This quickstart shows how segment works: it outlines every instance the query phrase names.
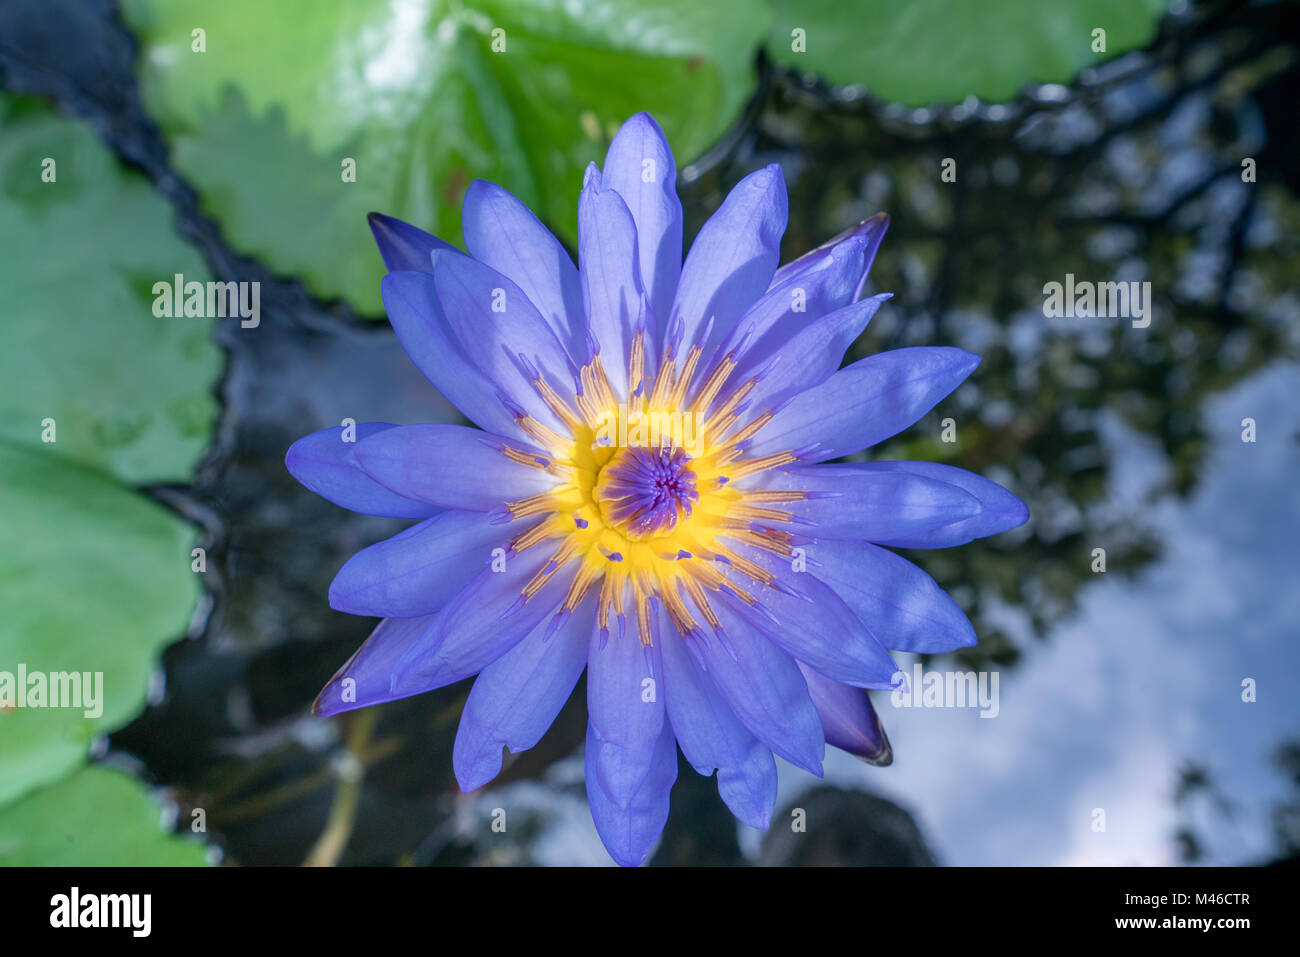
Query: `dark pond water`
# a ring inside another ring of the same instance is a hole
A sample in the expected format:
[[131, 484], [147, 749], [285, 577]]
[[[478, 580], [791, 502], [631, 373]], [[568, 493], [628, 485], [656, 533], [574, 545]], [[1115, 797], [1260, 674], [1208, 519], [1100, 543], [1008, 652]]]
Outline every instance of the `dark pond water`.
[[[1291, 3], [1246, 9], [1202, 5], [1168, 18], [1156, 44], [1065, 87], [1044, 87], [1009, 105], [908, 111], [813, 87], [764, 66], [761, 91], [731, 135], [683, 176], [689, 236], [746, 171], [779, 161], [791, 188], [790, 257], [880, 209], [893, 217], [868, 290], [896, 293], [857, 345], [858, 354], [915, 344], [956, 344], [983, 355], [981, 368], [949, 401], [878, 455], [946, 460], [1001, 480], [1029, 502], [1034, 518], [1023, 529], [951, 552], [909, 554], [951, 591], [975, 621], [981, 643], [958, 659], [919, 662], [927, 670], [975, 669], [999, 675], [997, 712], [879, 707], [894, 744], [895, 765], [871, 769], [841, 754], [829, 762], [826, 784], [783, 767], [781, 806], [808, 809], [810, 841], [738, 828], [709, 782], [683, 768], [657, 863], [1254, 863], [1294, 855], [1300, 842], [1300, 590], [1296, 590], [1299, 462], [1300, 152], [1296, 142], [1297, 12]], [[5, 86], [47, 95], [88, 120], [175, 203], [181, 227], [220, 278], [263, 281], [263, 322], [256, 332], [217, 328], [229, 355], [219, 436], [192, 486], [150, 492], [204, 526], [214, 569], [209, 614], [165, 656], [165, 690], [146, 714], [111, 740], [107, 758], [132, 766], [186, 808], [205, 807], [210, 831], [229, 863], [293, 863], [336, 856], [318, 844], [331, 819], [347, 820], [346, 779], [362, 769], [359, 803], [339, 859], [345, 863], [608, 863], [589, 820], [582, 783], [583, 696], [580, 689], [538, 749], [518, 757], [487, 792], [462, 797], [451, 774], [451, 744], [467, 684], [326, 722], [306, 713], [314, 694], [368, 632], [371, 623], [328, 610], [327, 583], [351, 552], [398, 530], [401, 523], [349, 514], [303, 491], [282, 468], [283, 452], [296, 437], [348, 417], [404, 422], [453, 420], [454, 414], [408, 363], [386, 323], [356, 317], [232, 252], [167, 165], [165, 149], [141, 112], [131, 74], [132, 45], [105, 5], [56, 2], [61, 28], [3, 49]], [[1148, 328], [1117, 319], [1045, 319], [1042, 286], [1066, 278], [1149, 281], [1155, 298]], [[492, 834], [484, 823], [498, 805], [513, 809], [509, 835]], [[956, 159], [957, 182], [940, 180], [944, 158]], [[1257, 182], [1242, 182], [1242, 159], [1256, 160]], [[1242, 702], [1242, 680], [1257, 682], [1257, 701]], [[1242, 442], [1244, 418], [1256, 421], [1256, 442]], [[1093, 571], [1095, 548], [1106, 549], [1106, 573]], [[0, 15], [22, 23], [22, 2]], [[940, 439], [949, 416], [958, 441]]]

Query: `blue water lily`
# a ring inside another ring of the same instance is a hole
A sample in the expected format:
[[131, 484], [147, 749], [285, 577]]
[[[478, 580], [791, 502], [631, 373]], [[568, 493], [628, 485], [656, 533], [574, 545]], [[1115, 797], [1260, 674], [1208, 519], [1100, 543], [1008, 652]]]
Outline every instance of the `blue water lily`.
[[839, 365], [887, 295], [858, 300], [888, 220], [878, 215], [778, 269], [788, 204], [781, 169], [773, 164], [742, 179], [702, 229], [682, 263], [682, 214], [672, 153], [654, 119], [641, 113], [622, 124], [602, 167], [588, 167], [580, 196], [578, 266], [535, 216], [506, 190], [481, 180], [470, 185], [462, 207], [466, 254], [406, 223], [375, 214], [370, 221], [389, 272], [381, 291], [400, 343], [430, 382], [476, 426], [368, 423], [309, 434], [288, 450], [287, 467], [307, 488], [353, 511], [420, 521], [350, 559], [330, 586], [332, 608], [384, 620], [318, 696], [316, 712], [326, 715], [413, 695], [475, 676], [452, 754], [456, 777], [467, 793], [488, 783], [501, 771], [504, 747], [515, 753], [535, 746], [587, 671], [586, 786], [596, 828], [614, 860], [630, 866], [644, 862], [664, 827], [680, 752], [699, 773], [717, 776], [719, 793], [738, 820], [765, 829], [777, 799], [776, 755], [819, 776], [827, 743], [882, 765], [891, 750], [865, 689], [891, 689], [897, 669], [887, 649], [938, 654], [975, 643], [974, 631], [956, 604], [919, 568], [883, 547], [946, 548], [1019, 526], [1029, 515], [1021, 501], [997, 484], [959, 468], [924, 462], [830, 462], [877, 444], [916, 422], [972, 372], [979, 358], [956, 347], [904, 348]]

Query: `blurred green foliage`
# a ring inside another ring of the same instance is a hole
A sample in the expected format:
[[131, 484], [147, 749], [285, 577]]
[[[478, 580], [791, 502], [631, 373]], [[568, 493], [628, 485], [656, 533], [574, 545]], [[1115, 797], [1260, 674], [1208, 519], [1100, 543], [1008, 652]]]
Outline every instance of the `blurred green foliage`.
[[[217, 219], [232, 246], [304, 281], [321, 298], [345, 297], [363, 314], [379, 317], [382, 264], [361, 224], [372, 209], [404, 219], [455, 243], [460, 240], [460, 200], [472, 179], [485, 178], [509, 188], [571, 245], [576, 239], [576, 201], [585, 165], [600, 160], [617, 125], [636, 111], [650, 111], [664, 128], [680, 166], [698, 158], [735, 122], [755, 87], [754, 62], [766, 39], [777, 62], [913, 104], [977, 95], [1008, 99], [1029, 81], [1066, 80], [1083, 67], [1145, 42], [1152, 36], [1162, 0], [1075, 0], [1046, 4], [1015, 0], [970, 4], [758, 0], [437, 0], [399, 5], [373, 0], [338, 2], [230, 0], [216, 7], [201, 0], [125, 0], [123, 14], [142, 42], [140, 65], [144, 100], [173, 149], [174, 166], [199, 190], [205, 211]], [[1093, 52], [1091, 28], [1108, 29], [1106, 53]], [[792, 52], [791, 29], [805, 30], [806, 52]]]
[[[61, 117], [36, 100], [0, 97], [0, 219], [15, 240], [0, 259], [0, 281], [8, 317], [6, 348], [0, 351], [0, 440], [39, 448], [42, 452], [98, 469], [129, 483], [184, 482], [207, 445], [218, 410], [211, 388], [222, 367], [221, 354], [212, 343], [210, 321], [196, 318], [160, 319], [152, 315], [155, 282], [172, 283], [175, 273], [202, 283], [211, 278], [199, 255], [175, 235], [171, 206], [138, 174], [125, 170], [86, 125]], [[48, 416], [57, 422], [57, 442], [43, 443], [40, 422]]]
[[203, 865], [206, 851], [201, 843], [172, 836], [163, 829], [160, 810], [134, 778], [122, 772], [87, 766], [45, 789], [0, 808], [0, 866], [194, 866]]
[[[0, 711], [0, 863], [41, 862], [44, 851], [57, 845], [64, 861], [80, 863], [120, 863], [110, 844], [95, 852], [91, 821], [109, 831], [118, 828], [117, 808], [135, 815], [152, 804], [139, 784], [121, 775], [82, 769], [96, 739], [127, 724], [143, 709], [160, 650], [184, 633], [202, 590], [191, 568], [192, 526], [129, 487], [133, 482], [186, 482], [208, 443], [217, 409], [210, 389], [222, 366], [206, 320], [155, 318], [151, 285], [180, 273], [192, 280], [208, 279], [202, 260], [173, 233], [169, 206], [140, 175], [124, 170], [86, 127], [33, 100], [0, 97], [0, 219], [20, 238], [0, 260], [0, 287], [6, 290], [9, 346], [0, 352], [0, 515], [0, 671], [102, 675], [102, 697], [85, 707], [10, 707]], [[56, 813], [62, 802], [93, 803], [94, 813], [66, 819]], [[86, 828], [88, 844], [65, 844], [59, 828]], [[146, 841], [132, 861], [148, 862]]]
[[[445, 0], [399, 5], [371, 0], [339, 2], [230, 0], [217, 6], [195, 0], [127, 0], [124, 14], [142, 41], [141, 67], [144, 99], [171, 144], [176, 168], [195, 185], [235, 248], [264, 259], [272, 268], [302, 277], [317, 296], [347, 298], [366, 315], [380, 316], [379, 281], [385, 270], [364, 226], [365, 213], [378, 209], [458, 242], [461, 197], [472, 179], [486, 178], [506, 186], [565, 238], [576, 239], [576, 199], [587, 163], [602, 160], [611, 133], [629, 115], [646, 109], [661, 123], [680, 158], [692, 158], [713, 144], [737, 114], [754, 86], [754, 53], [771, 20], [759, 0], [700, 3], [695, 0]], [[344, 164], [355, 160], [355, 182], [344, 181]], [[203, 30], [204, 52], [196, 52], [195, 29]]]
[[[986, 0], [974, 3], [948, 0], [855, 0], [774, 0], [776, 14], [768, 49], [774, 61], [795, 71], [813, 73], [828, 83], [863, 85], [876, 97], [913, 106], [960, 102], [970, 95], [994, 102], [1011, 99], [1030, 83], [1069, 83], [1079, 71], [1146, 44], [1153, 38], [1166, 0]], [[1104, 30], [1104, 37], [1093, 38], [1096, 29]]]

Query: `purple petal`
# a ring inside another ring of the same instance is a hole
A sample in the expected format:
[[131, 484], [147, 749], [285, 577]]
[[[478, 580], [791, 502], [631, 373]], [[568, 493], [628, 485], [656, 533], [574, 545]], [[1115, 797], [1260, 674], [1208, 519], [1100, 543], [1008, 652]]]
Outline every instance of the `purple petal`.
[[682, 266], [683, 217], [681, 204], [676, 191], [676, 166], [670, 147], [656, 122], [647, 113], [638, 113], [623, 123], [610, 145], [602, 174], [603, 186], [621, 195], [635, 221], [640, 277], [651, 307], [651, 314], [661, 320], [668, 318]]
[[371, 212], [368, 216], [369, 224], [387, 269], [391, 272], [410, 270], [431, 272], [431, 254], [436, 248], [458, 253], [454, 246], [424, 231], [401, 220], [378, 213]]
[[341, 569], [331, 584], [329, 599], [331, 608], [354, 615], [410, 618], [433, 614], [449, 601], [492, 561], [494, 549], [506, 547], [519, 528], [494, 524], [490, 517], [480, 512], [448, 510], [396, 536], [359, 551]]
[[593, 762], [600, 746], [589, 723], [587, 735], [586, 762], [586, 783], [590, 809], [598, 834], [613, 859], [622, 866], [638, 866], [646, 860], [662, 832], [668, 816], [670, 793], [677, 775], [677, 750], [670, 725], [665, 723], [654, 747], [649, 771], [626, 806], [618, 805], [604, 789]]
[[585, 351], [585, 336], [582, 326], [582, 289], [578, 271], [568, 253], [556, 238], [522, 202], [500, 186], [483, 180], [474, 180], [467, 189], [462, 209], [462, 226], [466, 247], [473, 257], [510, 279], [526, 294], [571, 356], [580, 358]]
[[878, 541], [895, 547], [940, 548], [965, 544], [977, 538], [994, 535], [1022, 525], [1029, 517], [1029, 509], [1017, 496], [1001, 486], [972, 472], [951, 466], [928, 462], [900, 461], [896, 462], [877, 462], [864, 464], [864, 469], [881, 473], [907, 474], [948, 483], [972, 495], [979, 501], [980, 511], [975, 515], [932, 532], [913, 536], [902, 534]]
[[540, 421], [558, 430], [561, 426], [531, 385], [529, 366], [520, 360], [521, 355], [562, 394], [572, 389], [571, 361], [560, 342], [524, 292], [515, 283], [487, 265], [470, 258], [436, 250], [432, 256], [435, 292], [445, 321], [464, 353], [501, 392]]
[[813, 321], [857, 301], [881, 235], [865, 235], [853, 234], [810, 259], [801, 269], [789, 274], [767, 292], [749, 309], [736, 326], [724, 347], [727, 352], [743, 340], [749, 344], [736, 371], [737, 377], [744, 377], [778, 355], [789, 340]]
[[697, 343], [708, 323], [714, 323], [710, 343], [721, 342], [769, 284], [779, 262], [779, 246], [788, 218], [787, 194], [781, 167], [773, 164], [746, 177], [734, 187], [721, 206], [704, 224], [692, 245], [683, 266], [673, 309], [673, 322], [681, 321], [686, 345]]
[[433, 627], [436, 616], [424, 616], [417, 618], [389, 618], [381, 621], [361, 647], [334, 675], [313, 703], [313, 712], [318, 715], [327, 716], [418, 694], [431, 689], [415, 686], [398, 694], [391, 690], [391, 676], [398, 661], [407, 650]]
[[512, 754], [527, 750], [540, 741], [569, 697], [585, 667], [594, 601], [587, 601], [547, 639], [545, 629], [537, 629], [483, 670], [472, 687], [461, 718], [453, 751], [453, 765], [462, 791], [471, 792], [495, 778], [502, 768], [502, 747], [508, 747]]
[[805, 277], [811, 272], [823, 266], [826, 260], [850, 247], [852, 241], [861, 239], [858, 265], [854, 271], [856, 278], [854, 289], [848, 301], [855, 300], [860, 294], [879, 247], [889, 226], [889, 217], [882, 212], [844, 231], [816, 248], [779, 268], [773, 278], [771, 286], [775, 288], [798, 277]]
[[650, 646], [644, 645], [634, 622], [623, 635], [603, 635], [593, 624], [590, 630], [587, 690], [589, 720], [587, 768], [593, 768], [604, 791], [617, 806], [626, 808], [650, 770], [656, 744], [664, 724], [663, 680], [657, 635]]
[[[782, 506], [820, 538], [851, 539], [885, 543], [903, 536], [922, 537], [980, 513], [980, 503], [974, 496], [953, 484], [913, 473], [872, 469], [867, 463], [839, 463], [774, 469], [757, 480], [766, 488], [776, 490], [800, 490], [810, 495], [807, 500]], [[797, 524], [772, 523], [792, 529], [800, 528]]]
[[940, 654], [976, 644], [976, 634], [968, 619], [956, 603], [929, 575], [907, 560], [887, 550], [865, 542], [820, 539], [806, 548], [808, 562], [819, 579], [831, 586], [885, 647], [904, 652]]
[[860, 687], [893, 688], [892, 677], [898, 670], [888, 652], [872, 634], [868, 628], [830, 587], [807, 571], [794, 571], [795, 560], [783, 561], [768, 554], [737, 546], [746, 557], [770, 573], [781, 590], [766, 586], [729, 566], [718, 570], [735, 585], [757, 599], [755, 607], [738, 598], [726, 595], [723, 599], [738, 616], [788, 654], [836, 680]]
[[[782, 400], [819, 384], [827, 379], [839, 369], [846, 351], [862, 332], [883, 302], [893, 295], [886, 293], [841, 308], [806, 325], [787, 340], [777, 353], [777, 359], [749, 394], [748, 400], [754, 408], [762, 409], [774, 406]], [[733, 373], [733, 382], [743, 381], [745, 375]]]
[[357, 463], [353, 454], [360, 441], [397, 427], [389, 423], [369, 422], [355, 425], [355, 441], [344, 441], [344, 426], [321, 430], [298, 440], [288, 449], [285, 459], [286, 468], [302, 485], [324, 498], [345, 508], [366, 514], [402, 518], [425, 518], [439, 511], [436, 506], [395, 493], [368, 476]]
[[874, 765], [885, 766], [892, 762], [892, 749], [866, 691], [838, 683], [800, 663], [800, 669], [808, 685], [811, 698], [823, 725], [827, 743], [855, 755]]
[[622, 197], [614, 191], [601, 188], [599, 178], [593, 177], [579, 197], [579, 256], [585, 313], [590, 331], [601, 349], [604, 367], [617, 396], [627, 395], [627, 369], [633, 330], [641, 312], [642, 290], [637, 264], [638, 256], [636, 225]]
[[354, 457], [365, 473], [382, 485], [412, 499], [450, 508], [486, 511], [513, 500], [544, 492], [555, 487], [558, 479], [544, 471], [507, 459], [501, 450], [506, 446], [518, 446], [498, 436], [463, 426], [440, 424], [401, 426], [381, 432], [357, 444]]
[[765, 830], [769, 825], [777, 797], [777, 772], [773, 756], [739, 720], [695, 660], [685, 643], [697, 639], [681, 637], [665, 622], [661, 626], [664, 694], [668, 718], [682, 753], [699, 774], [710, 776], [717, 770], [719, 794], [738, 819], [753, 827]]
[[878, 353], [840, 370], [825, 381], [797, 396], [761, 430], [749, 451], [756, 456], [818, 444], [818, 448], [806, 460], [821, 461], [846, 456], [891, 437], [916, 422], [963, 381], [979, 363], [979, 357], [960, 349], [947, 347], [913, 347]]
[[718, 602], [713, 605], [723, 625], [724, 635], [715, 634], [697, 645], [703, 665], [715, 687], [737, 717], [764, 745], [793, 764], [819, 776], [824, 755], [824, 735], [803, 679], [793, 659], [749, 626], [724, 603]]
[[413, 687], [439, 687], [472, 676], [503, 655], [537, 627], [555, 611], [572, 575], [562, 568], [535, 596], [523, 602], [521, 589], [548, 560], [548, 554], [539, 546], [518, 554], [510, 553], [505, 560], [505, 571], [484, 570], [438, 613], [436, 624], [405, 652], [394, 671], [393, 690], [399, 694]]
[[445, 320], [432, 275], [427, 272], [404, 271], [391, 273], [383, 279], [381, 287], [387, 314], [403, 348], [414, 363], [439, 392], [469, 419], [484, 429], [506, 435], [519, 434], [519, 428], [501, 400], [498, 388], [476, 365], [456, 340]]

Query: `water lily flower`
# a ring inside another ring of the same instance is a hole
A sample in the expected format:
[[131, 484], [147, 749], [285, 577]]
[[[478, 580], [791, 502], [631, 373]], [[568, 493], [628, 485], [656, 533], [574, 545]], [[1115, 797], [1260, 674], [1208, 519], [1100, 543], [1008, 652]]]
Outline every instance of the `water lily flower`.
[[788, 201], [780, 168], [773, 164], [742, 179], [700, 231], [683, 263], [683, 226], [672, 151], [652, 117], [629, 118], [613, 139], [603, 168], [588, 167], [578, 202], [578, 265], [526, 206], [499, 186], [477, 180], [464, 196], [464, 252], [404, 222], [372, 214], [371, 225], [389, 272], [381, 284], [385, 307], [402, 346], [430, 382], [475, 425], [367, 423], [309, 434], [288, 450], [286, 466], [307, 488], [352, 511], [419, 521], [349, 560], [331, 584], [332, 608], [384, 620], [317, 698], [316, 713], [327, 715], [414, 695], [475, 676], [454, 743], [453, 764], [462, 790], [480, 789], [500, 772], [504, 756], [536, 745], [586, 670], [586, 786], [597, 831], [615, 861], [633, 866], [646, 860], [665, 825], [680, 752], [701, 775], [716, 774], [720, 796], [740, 821], [766, 829], [778, 794], [775, 756], [820, 776], [827, 743], [878, 764], [890, 761], [890, 747], [865, 689], [894, 688], [893, 651], [941, 653], [976, 642], [967, 617], [927, 574], [886, 547], [947, 548], [1020, 525], [1029, 513], [1013, 494], [972, 472], [926, 462], [831, 462], [877, 444], [916, 422], [971, 374], [979, 358], [956, 347], [904, 348], [839, 365], [887, 295], [858, 299], [888, 220], [878, 215], [778, 269]]

